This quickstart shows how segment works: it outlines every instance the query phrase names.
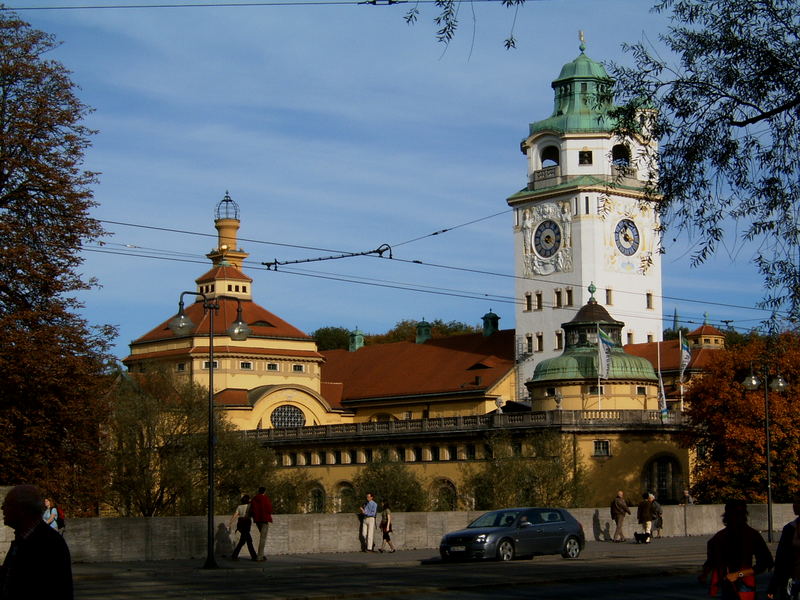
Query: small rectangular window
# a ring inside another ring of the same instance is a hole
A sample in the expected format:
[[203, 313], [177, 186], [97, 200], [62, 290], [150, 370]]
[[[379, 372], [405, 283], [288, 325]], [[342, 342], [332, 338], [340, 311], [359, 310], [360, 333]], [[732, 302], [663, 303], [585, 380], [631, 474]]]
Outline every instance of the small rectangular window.
[[434, 446], [432, 447], [431, 448], [431, 460], [434, 461], [440, 461], [441, 459], [441, 452], [439, 447], [438, 446]]
[[544, 349], [544, 347], [543, 334], [539, 333], [536, 336], [536, 351], [541, 353]]
[[247, 292], [247, 287], [248, 286], [244, 285], [242, 287], [242, 292], [245, 293]]
[[458, 453], [457, 446], [452, 445], [448, 447], [448, 452], [449, 460], [453, 461], [458, 460]]
[[594, 445], [593, 456], [601, 457], [605, 457], [610, 456], [610, 442], [607, 440], [595, 440]]
[[590, 200], [589, 196], [585, 196], [585, 214], [590, 214]]
[[646, 395], [646, 387], [644, 386], [637, 386], [637, 395]]
[[573, 306], [573, 291], [571, 288], [567, 288], [566, 291], [566, 306]]
[[556, 350], [559, 350], [563, 349], [563, 333], [561, 332], [556, 332], [555, 337], [556, 335]]
[[476, 448], [475, 444], [467, 444], [465, 450], [465, 456], [467, 460], [475, 460], [476, 458]]
[[233, 288], [232, 284], [228, 284], [227, 287], [229, 292], [234, 290], [231, 288]]
[[533, 307], [533, 301], [532, 294], [528, 292], [528, 293], [525, 294], [525, 311], [531, 311]]
[[647, 292], [646, 295], [646, 308], [649, 309], [653, 309], [653, 295], [651, 292]]
[[592, 151], [579, 151], [579, 165], [592, 165]]
[[373, 448], [367, 448], [364, 450], [365, 462], [373, 462], [374, 458]]
[[556, 388], [554, 387], [548, 387], [545, 392], [546, 396], [550, 397], [554, 397], [556, 394]]
[[240, 369], [245, 370], [252, 370], [253, 368], [253, 363], [249, 361], [241, 361], [240, 364]]
[[295, 372], [303, 372], [304, 370], [304, 365], [300, 364], [293, 364], [292, 367], [292, 371]]
[[560, 290], [555, 290], [554, 297], [554, 303], [556, 308], [558, 308], [562, 307], [562, 291]]
[[530, 354], [531, 353], [533, 352], [533, 336], [531, 335], [527, 335], [526, 338], [526, 352]]
[[[203, 368], [207, 370], [209, 369], [211, 364], [210, 361], [204, 361], [203, 366]], [[214, 370], [219, 368], [219, 364], [217, 360], [213, 360], [213, 366]]]
[[612, 289], [608, 288], [605, 290], [606, 300], [605, 304], [609, 306], [613, 305], [613, 293]]
[[235, 292], [239, 292], [240, 291], [240, 287], [239, 285], [235, 285]]
[[652, 334], [648, 334], [647, 337], [647, 341], [648, 343], [652, 343], [654, 340], [653, 336]]
[[543, 299], [542, 292], [536, 292], [536, 310], [542, 310], [543, 308]]
[[634, 336], [632, 332], [627, 332], [627, 344], [633, 344], [634, 342]]
[[599, 395], [604, 393], [604, 386], [591, 385], [590, 387], [589, 385], [589, 394], [592, 395]]
[[278, 371], [278, 364], [276, 363], [267, 363], [267, 370], [270, 371]]
[[412, 450], [413, 456], [413, 460], [416, 462], [421, 462], [423, 458], [422, 454], [422, 448], [420, 447], [414, 447]]
[[177, 373], [178, 372], [185, 372], [186, 368], [186, 363], [178, 363], [176, 366]]

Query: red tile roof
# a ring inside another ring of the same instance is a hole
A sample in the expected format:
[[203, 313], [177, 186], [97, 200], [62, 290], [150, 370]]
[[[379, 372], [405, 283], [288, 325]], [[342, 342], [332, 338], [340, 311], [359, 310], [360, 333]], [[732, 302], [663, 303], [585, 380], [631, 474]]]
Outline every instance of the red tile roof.
[[241, 270], [234, 266], [230, 265], [226, 265], [222, 266], [218, 266], [213, 268], [199, 278], [195, 280], [197, 284], [213, 282], [218, 279], [223, 279], [238, 280], [252, 282], [253, 279], [244, 274]]
[[366, 346], [355, 352], [336, 350], [322, 352], [325, 358], [322, 375], [323, 385], [341, 384], [341, 403], [365, 399], [460, 393], [471, 391], [484, 391], [499, 382], [514, 366], [515, 330], [504, 330], [487, 337], [480, 334], [470, 334], [430, 340], [423, 344], [404, 342]]
[[[679, 341], [676, 339], [659, 342], [632, 344], [624, 345], [624, 351], [629, 354], [645, 358], [650, 361], [657, 372], [659, 368], [659, 344], [660, 346], [660, 363], [662, 372], [679, 371], [680, 367], [680, 360]], [[723, 348], [691, 348], [691, 359], [687, 369], [702, 370], [708, 367], [713, 360], [714, 353]]]
[[704, 324], [699, 327], [686, 335], [686, 337], [698, 337], [704, 335], [709, 335], [725, 337], [725, 333], [715, 327], [707, 324]]
[[[273, 338], [310, 339], [308, 335], [273, 314], [252, 301], [244, 300], [240, 302], [243, 310], [242, 318], [252, 328], [253, 336]], [[237, 302], [234, 298], [218, 297], [217, 301], [220, 307], [214, 314], [214, 335], [222, 335], [235, 320], [237, 316]], [[209, 330], [209, 314], [204, 310], [201, 302], [196, 302], [186, 306], [185, 313], [195, 325], [194, 333], [207, 335]], [[174, 315], [149, 332], [132, 342], [134, 344], [170, 339], [175, 337], [167, 325]]]

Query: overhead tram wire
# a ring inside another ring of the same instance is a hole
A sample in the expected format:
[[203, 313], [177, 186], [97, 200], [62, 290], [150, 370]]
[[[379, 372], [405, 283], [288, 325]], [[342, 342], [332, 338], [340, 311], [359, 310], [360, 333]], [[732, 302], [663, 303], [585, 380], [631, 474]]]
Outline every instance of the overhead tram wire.
[[[284, 274], [377, 287], [484, 301], [499, 302], [506, 304], [522, 305], [524, 301], [515, 297], [437, 287], [411, 283], [377, 279], [358, 276], [290, 268], [278, 271]], [[201, 255], [188, 255], [190, 258], [180, 258], [173, 256], [153, 255], [130, 251], [118, 250], [110, 250], [102, 246], [94, 248], [86, 247], [86, 251], [104, 254], [108, 254], [196, 264], [206, 264], [207, 258]], [[686, 325], [701, 324], [705, 323], [705, 318], [701, 316], [695, 317], [684, 317], [680, 322]], [[246, 260], [244, 262], [250, 269], [262, 271], [271, 271], [260, 263]], [[569, 312], [577, 313], [581, 308], [576, 306], [563, 306], [559, 308]], [[623, 311], [617, 314], [620, 318], [631, 316], [643, 317], [643, 314], [634, 314]], [[740, 322], [753, 321], [758, 319], [736, 319], [731, 322]], [[747, 332], [753, 328], [741, 327], [732, 327]], [[170, 252], [156, 249], [151, 250], [162, 254]], [[654, 321], [658, 319], [656, 316], [646, 317]], [[131, 245], [119, 244], [124, 247]], [[662, 320], [668, 320], [665, 315]], [[724, 321], [719, 321], [721, 327]], [[729, 323], [724, 323], [727, 329]], [[193, 260], [190, 256], [197, 256]]]
[[[285, 0], [287, 1], [252, 1], [218, 2], [156, 3], [149, 4], [143, 3], [134, 3], [113, 5], [109, 4], [50, 6], [0, 6], [0, 11], [33, 11], [70, 10], [159, 9], [214, 8], [237, 8], [297, 6], [303, 7], [316, 6], [370, 5], [375, 6], [386, 6], [411, 3], [412, 0]], [[501, 4], [503, 0], [453, 0], [457, 4], [478, 2]], [[440, 0], [413, 0], [415, 4], [435, 4]], [[528, 0], [532, 2], [543, 2], [547, 0]]]
[[[490, 271], [435, 263], [430, 263], [416, 259], [391, 258], [368, 255], [374, 258], [380, 258], [404, 263], [485, 275], [512, 279], [529, 281], [568, 284], [550, 279], [545, 279], [530, 277], [523, 277], [512, 274], [494, 272]], [[151, 230], [185, 234], [216, 239], [217, 234], [199, 232], [116, 221], [98, 219], [97, 222]], [[661, 299], [666, 300], [735, 309], [762, 312], [772, 312], [772, 311], [751, 306], [745, 306], [719, 302], [661, 295]], [[249, 238], [239, 238], [240, 240], [252, 243], [323, 252], [342, 253], [348, 252], [338, 249], [323, 248], [278, 242], [272, 242]], [[644, 293], [620, 289], [616, 289], [614, 293], [632, 294], [644, 297]], [[507, 211], [503, 211], [477, 220], [487, 219]], [[419, 238], [429, 237], [436, 234], [428, 234]], [[448, 228], [451, 229], [465, 225], [464, 224]], [[409, 240], [401, 243], [409, 243], [414, 240]], [[783, 313], [778, 313], [779, 316], [787, 316]]]

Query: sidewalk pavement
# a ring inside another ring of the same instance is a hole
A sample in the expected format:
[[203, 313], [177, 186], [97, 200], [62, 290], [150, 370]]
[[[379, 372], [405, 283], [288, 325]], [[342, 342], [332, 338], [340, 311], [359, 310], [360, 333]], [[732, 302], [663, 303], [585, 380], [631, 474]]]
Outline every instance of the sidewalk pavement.
[[399, 550], [394, 553], [330, 553], [269, 556], [267, 562], [255, 562], [243, 557], [235, 562], [218, 556], [218, 569], [203, 569], [204, 558], [155, 562], [79, 563], [72, 565], [77, 599], [160, 598], [227, 599], [249, 595], [256, 598], [354, 598], [384, 596], [401, 593], [410, 596], [462, 589], [479, 590], [484, 587], [494, 590], [506, 586], [575, 581], [594, 582], [622, 578], [685, 574], [692, 577], [697, 574], [705, 558], [706, 537], [659, 538], [650, 544], [589, 542], [578, 560], [566, 560], [558, 556], [546, 556], [506, 563], [487, 562], [441, 563], [436, 549]]

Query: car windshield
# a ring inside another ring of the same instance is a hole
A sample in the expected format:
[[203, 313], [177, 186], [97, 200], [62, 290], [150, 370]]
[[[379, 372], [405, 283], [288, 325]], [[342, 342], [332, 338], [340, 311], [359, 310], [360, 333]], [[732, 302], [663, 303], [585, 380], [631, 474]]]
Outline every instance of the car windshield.
[[521, 510], [499, 510], [486, 513], [468, 525], [468, 528], [499, 527], [507, 527], [512, 525], [520, 514]]

